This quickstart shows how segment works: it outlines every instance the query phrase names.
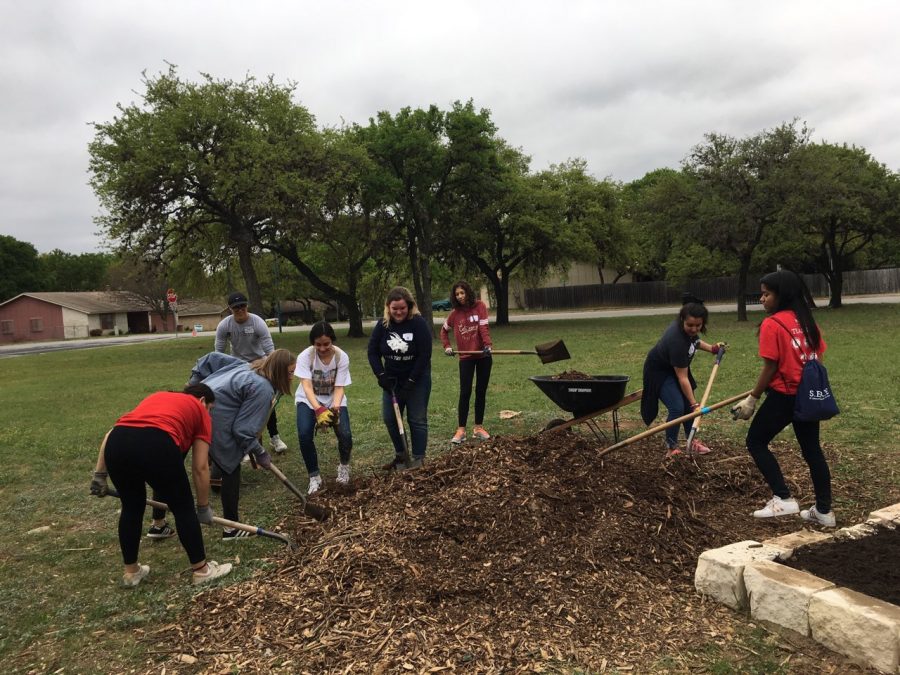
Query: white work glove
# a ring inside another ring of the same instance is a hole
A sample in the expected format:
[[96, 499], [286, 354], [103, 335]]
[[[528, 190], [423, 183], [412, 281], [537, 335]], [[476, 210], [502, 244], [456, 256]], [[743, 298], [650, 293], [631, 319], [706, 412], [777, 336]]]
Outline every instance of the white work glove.
[[735, 420], [739, 419], [748, 420], [753, 416], [756, 405], [759, 399], [749, 394], [747, 397], [731, 408], [732, 417]]
[[452, 348], [450, 347], [448, 347], [444, 349], [444, 351], [447, 356], [454, 356], [454, 352]]

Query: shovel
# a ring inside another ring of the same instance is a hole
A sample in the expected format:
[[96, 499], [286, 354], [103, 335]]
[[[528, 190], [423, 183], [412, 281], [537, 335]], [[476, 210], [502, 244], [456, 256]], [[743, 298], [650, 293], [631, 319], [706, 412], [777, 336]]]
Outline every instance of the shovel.
[[[526, 355], [524, 354], [538, 355], [542, 363], [546, 364], [569, 359], [571, 358], [566, 346], [562, 340], [555, 340], [535, 346], [535, 351], [517, 350], [492, 350], [490, 355]], [[453, 354], [468, 355], [473, 355], [482, 354], [485, 352], [479, 351], [454, 351]]]
[[[297, 549], [297, 545], [284, 535], [274, 532], [266, 530], [260, 527], [213, 516], [212, 520], [214, 524], [233, 529], [238, 529], [263, 537], [274, 539], [280, 541], [285, 544], [293, 551]], [[168, 511], [168, 507], [165, 503], [150, 499], [145, 500], [148, 506]], [[111, 489], [107, 491], [107, 495], [119, 498], [119, 493], [115, 490]]]
[[[702, 398], [699, 405], [701, 409], [705, 406], [709, 396], [713, 382], [717, 373], [720, 364], [725, 352], [725, 347], [720, 347], [715, 359], [711, 374], [706, 387]], [[693, 439], [700, 427], [702, 415], [695, 418], [687, 439], [686, 447], [689, 453]]]
[[[320, 522], [326, 521], [330, 514], [330, 510], [326, 508], [310, 503], [304, 493], [296, 487], [274, 463], [270, 463], [268, 470], [274, 474], [285, 486], [292, 493], [303, 503], [303, 514]], [[250, 455], [252, 465], [256, 468], [256, 464], [253, 454]]]
[[391, 388], [391, 396], [392, 404], [400, 435], [403, 441], [404, 449], [402, 456], [405, 468], [408, 469], [411, 467], [411, 459], [409, 439], [405, 432], [405, 428], [396, 393], [396, 386]]
[[614, 451], [668, 428], [682, 423], [736, 402], [744, 398], [750, 394], [751, 390], [724, 400], [708, 407], [701, 407], [687, 414], [667, 422], [663, 423], [613, 445], [599, 452], [595, 457], [600, 457]]

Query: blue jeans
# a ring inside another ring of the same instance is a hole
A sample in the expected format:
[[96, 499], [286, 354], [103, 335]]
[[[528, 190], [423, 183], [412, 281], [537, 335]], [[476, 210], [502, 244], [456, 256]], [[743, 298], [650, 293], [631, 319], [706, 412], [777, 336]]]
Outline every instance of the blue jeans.
[[[315, 435], [316, 416], [314, 411], [304, 403], [298, 403], [297, 407], [296, 421], [300, 448], [304, 463], [310, 476], [319, 475], [318, 457], [314, 439]], [[352, 447], [352, 437], [347, 406], [341, 406], [339, 414], [339, 424], [333, 427], [337, 439], [339, 456], [341, 464], [349, 464]]]
[[[402, 415], [405, 409], [407, 419], [410, 429], [410, 436], [413, 458], [424, 458], [428, 439], [428, 430], [427, 411], [431, 389], [431, 376], [430, 372], [423, 375], [421, 379], [416, 384], [412, 393], [406, 400], [400, 399], [398, 403]], [[385, 424], [397, 455], [402, 455], [405, 451], [404, 443], [398, 428], [398, 423], [395, 416], [390, 392], [384, 391], [382, 397], [382, 418]]]
[[[687, 401], [675, 376], [667, 376], [659, 390], [659, 398], [668, 410], [667, 422], [689, 413], [690, 409]], [[678, 446], [679, 425], [675, 425], [665, 429], [666, 443], [668, 448], [672, 449]], [[693, 420], [683, 422], [685, 436], [689, 435]]]

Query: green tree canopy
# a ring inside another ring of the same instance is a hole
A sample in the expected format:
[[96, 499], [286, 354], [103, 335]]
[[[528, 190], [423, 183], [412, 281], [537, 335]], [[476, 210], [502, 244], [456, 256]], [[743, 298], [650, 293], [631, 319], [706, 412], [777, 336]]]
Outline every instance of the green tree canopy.
[[36, 248], [30, 243], [21, 241], [7, 235], [0, 235], [0, 302], [7, 300], [21, 293], [45, 290], [42, 283], [40, 262]]

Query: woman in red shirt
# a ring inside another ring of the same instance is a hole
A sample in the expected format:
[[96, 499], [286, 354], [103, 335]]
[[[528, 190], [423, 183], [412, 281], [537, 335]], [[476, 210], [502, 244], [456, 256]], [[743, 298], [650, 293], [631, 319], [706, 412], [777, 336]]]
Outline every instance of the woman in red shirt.
[[458, 281], [451, 289], [450, 297], [453, 308], [441, 328], [440, 335], [445, 352], [449, 356], [455, 355], [449, 340], [449, 333], [453, 333], [458, 351], [475, 351], [479, 354], [460, 354], [459, 366], [460, 390], [458, 405], [458, 428], [451, 440], [455, 445], [464, 442], [473, 382], [475, 379], [475, 423], [473, 429], [473, 437], [479, 440], [488, 440], [490, 436], [483, 426], [487, 388], [492, 367], [492, 343], [488, 326], [488, 314], [486, 305], [475, 297], [474, 291], [466, 281]]
[[[118, 527], [119, 541], [125, 567], [123, 585], [134, 588], [149, 574], [149, 566], [138, 564], [138, 554], [146, 502], [146, 484], [150, 485], [157, 496], [167, 504], [176, 521], [177, 533], [191, 563], [194, 585], [228, 574], [233, 566], [206, 560], [200, 522], [212, 524], [213, 513], [209, 505], [209, 472], [208, 455], [211, 438], [210, 410], [216, 397], [207, 385], [195, 384], [186, 386], [183, 392], [158, 392], [147, 397], [133, 410], [121, 417], [103, 439], [91, 487], [91, 493], [99, 497], [107, 495], [107, 472], [118, 491], [122, 504]], [[192, 472], [197, 494], [197, 511], [184, 465], [184, 455], [192, 450]]]
[[[818, 421], [802, 421], [794, 419], [794, 404], [803, 366], [809, 358], [821, 358], [827, 347], [810, 309], [809, 293], [799, 276], [790, 271], [777, 271], [761, 278], [761, 302], [767, 314], [759, 329], [759, 354], [763, 360], [763, 367], [756, 383], [749, 396], [732, 408], [734, 419], [751, 419], [761, 394], [766, 391], [766, 399], [750, 425], [746, 441], [748, 450], [773, 492], [773, 496], [762, 509], [753, 512], [758, 519], [798, 514], [806, 521], [832, 528], [837, 522], [832, 511], [831, 478], [829, 468], [820, 445]], [[788, 425], [792, 425], [804, 459], [809, 467], [816, 498], [814, 506], [801, 511], [796, 499], [792, 498], [777, 460], [769, 448], [770, 441]]]

